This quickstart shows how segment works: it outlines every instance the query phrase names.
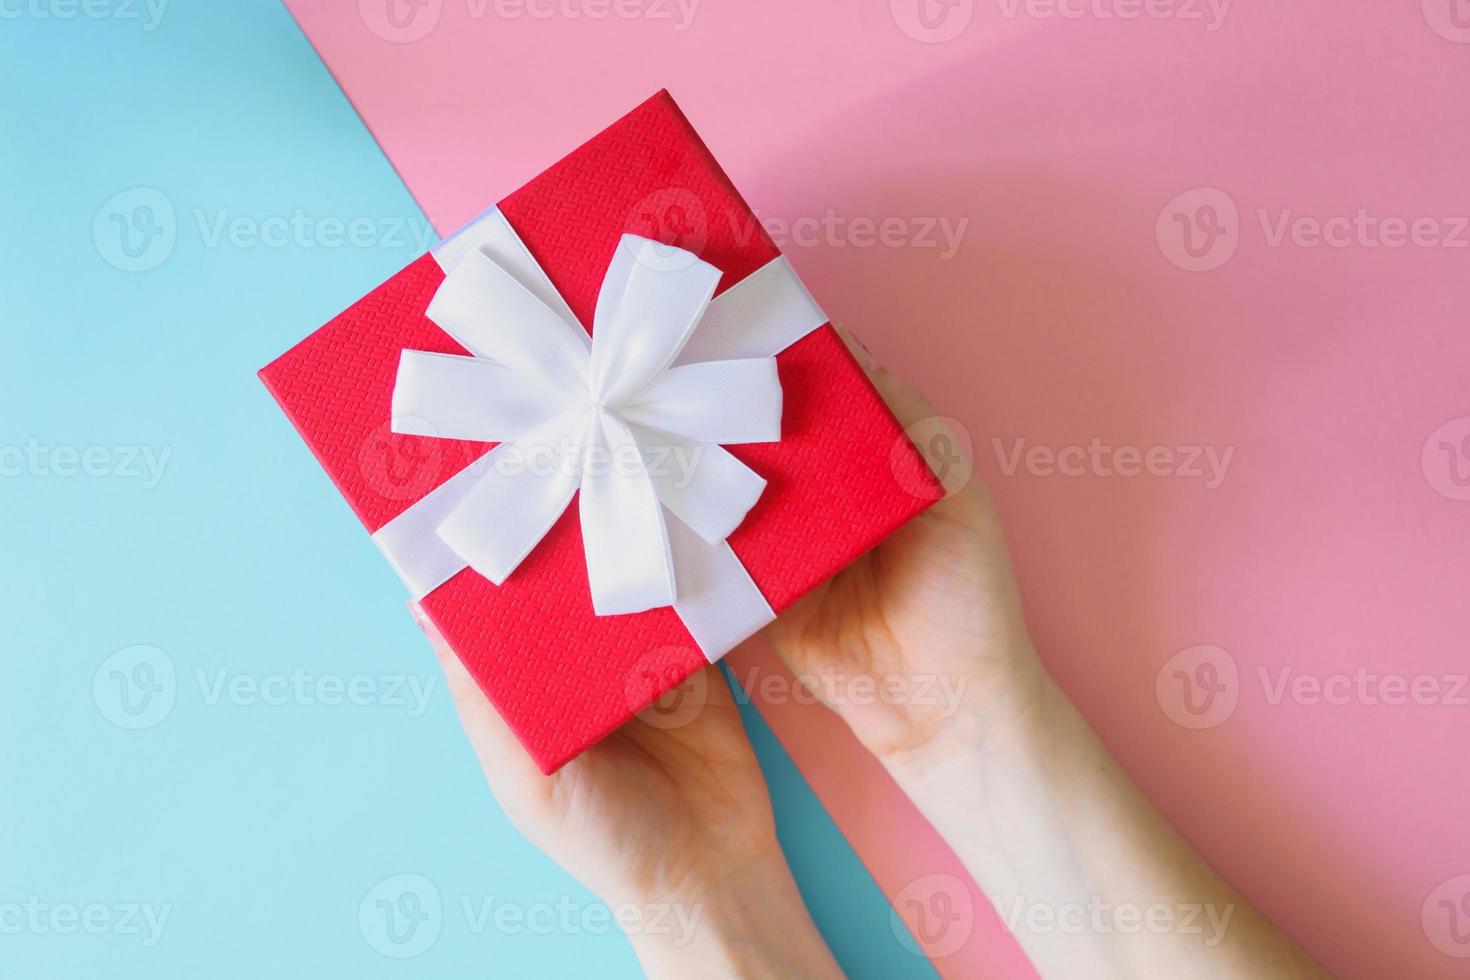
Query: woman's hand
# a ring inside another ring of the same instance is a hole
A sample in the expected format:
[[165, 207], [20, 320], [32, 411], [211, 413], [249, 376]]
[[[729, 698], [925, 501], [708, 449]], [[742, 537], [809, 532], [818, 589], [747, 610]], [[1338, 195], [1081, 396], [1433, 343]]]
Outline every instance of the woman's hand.
[[669, 725], [657, 704], [549, 777], [541, 773], [429, 620], [411, 607], [439, 656], [456, 709], [496, 799], [519, 831], [611, 906], [634, 907], [667, 923], [693, 923], [693, 932], [630, 930], [629, 937], [648, 974], [807, 976], [841, 976], [800, 899], [776, 837], [768, 792], [730, 691], [718, 670], [709, 667], [660, 700], [662, 704], [680, 697], [704, 701], [702, 709]]
[[[971, 481], [968, 461], [958, 466], [930, 458], [930, 466], [944, 477], [947, 496], [782, 614], [764, 633], [796, 675], [817, 680], [817, 691], [844, 720], [863, 744], [885, 763], [899, 763], [939, 744], [984, 737], [985, 731], [1003, 727], [1032, 704], [1042, 673], [1028, 638], [1001, 528], [989, 495], [979, 480]], [[900, 422], [907, 427], [929, 419], [919, 449], [927, 454], [936, 443], [958, 448], [964, 442], [936, 414], [922, 394], [876, 364], [864, 346], [844, 330], [844, 339]], [[839, 696], [858, 675], [871, 681], [878, 691], [914, 692], [947, 684], [959, 701], [935, 697], [881, 696], [856, 700]]]
[[[996, 512], [984, 487], [967, 470], [928, 460], [946, 480], [947, 496], [766, 628], [768, 637], [796, 674], [816, 677], [819, 691], [843, 692], [848, 685], [820, 683], [829, 675], [845, 682], [861, 676], [869, 689], [916, 692], [918, 680], [940, 681], [965, 694], [955, 702], [901, 697], [827, 699], [951, 846], [1044, 977], [1183, 976], [1234, 978], [1322, 976], [1318, 967], [1203, 861], [1134, 787], [1042, 665], [1028, 637]], [[918, 448], [927, 452], [945, 434], [951, 447], [962, 445], [918, 392], [874, 364], [870, 354], [849, 335], [845, 339], [901, 423], [930, 430]], [[1032, 928], [1030, 912], [1040, 910], [1042, 923], [1101, 908], [1168, 914], [1168, 929], [1140, 933], [1120, 921], [1086, 919], [1090, 929]], [[1210, 930], [1194, 928], [1196, 918], [1211, 922]]]

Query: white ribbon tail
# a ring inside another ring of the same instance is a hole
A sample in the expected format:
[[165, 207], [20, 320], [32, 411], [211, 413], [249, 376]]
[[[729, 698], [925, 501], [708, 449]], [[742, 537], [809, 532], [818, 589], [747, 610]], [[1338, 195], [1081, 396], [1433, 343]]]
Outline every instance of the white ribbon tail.
[[494, 361], [529, 379], [535, 379], [573, 396], [585, 391], [588, 353], [591, 343], [585, 329], [568, 323], [507, 271], [481, 252], [471, 252], [446, 276], [424, 315], [474, 354]]
[[826, 323], [828, 319], [785, 258], [778, 257], [723, 292], [712, 301], [696, 332], [682, 350], [674, 364], [679, 365], [708, 361], [772, 357]]
[[421, 600], [468, 566], [464, 560], [438, 536], [437, 527], [463, 500], [483, 473], [487, 456], [459, 472], [404, 511], [373, 534], [372, 539], [408, 588], [415, 601]]
[[713, 663], [776, 618], [774, 612], [729, 544], [723, 541], [713, 544], [706, 541], [676, 518], [670, 516], [666, 523], [680, 592], [673, 608], [707, 659]]
[[542, 425], [565, 410], [565, 399], [547, 386], [499, 364], [480, 358], [410, 350], [403, 350], [392, 399], [392, 431], [401, 434], [485, 442], [505, 442]]
[[436, 528], [436, 534], [471, 567], [496, 585], [502, 585], [566, 510], [583, 479], [579, 460], [567, 458], [554, 451], [563, 434], [587, 427], [587, 419], [577, 415], [556, 419], [529, 435], [494, 448], [482, 461], [486, 463], [479, 477]]
[[662, 504], [703, 538], [712, 543], [724, 541], [743, 521], [765, 489], [767, 481], [719, 445], [700, 443], [667, 433], [642, 430], [635, 426], [635, 431], [648, 473]]
[[620, 408], [620, 416], [629, 422], [677, 434], [704, 443], [728, 445], [780, 441], [783, 398], [775, 357], [707, 362], [676, 367], [662, 373], [631, 403]]
[[651, 479], [642, 466], [634, 436], [624, 423], [604, 415], [593, 422], [594, 431], [579, 497], [582, 536], [594, 611], [600, 616], [637, 613], [675, 603], [675, 571], [670, 553], [663, 512]]

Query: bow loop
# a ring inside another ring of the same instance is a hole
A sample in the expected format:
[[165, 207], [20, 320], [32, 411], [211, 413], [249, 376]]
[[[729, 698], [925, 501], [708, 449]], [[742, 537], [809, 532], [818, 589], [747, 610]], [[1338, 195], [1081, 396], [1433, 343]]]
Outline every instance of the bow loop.
[[684, 436], [702, 443], [730, 445], [779, 441], [782, 410], [782, 392], [774, 357], [742, 360], [706, 362], [671, 368], [658, 376], [630, 403], [620, 407], [620, 417], [640, 425]]
[[620, 239], [599, 294], [594, 322], [591, 357], [590, 385], [593, 396], [602, 404], [615, 407], [639, 393], [675, 360], [696, 328], [721, 278], [720, 271], [692, 254], [629, 234]]
[[426, 316], [477, 357], [497, 362], [528, 380], [540, 380], [564, 395], [581, 393], [587, 388], [587, 364], [590, 340], [583, 329], [564, 320], [507, 271], [482, 252], [472, 251], [448, 274], [427, 308]]

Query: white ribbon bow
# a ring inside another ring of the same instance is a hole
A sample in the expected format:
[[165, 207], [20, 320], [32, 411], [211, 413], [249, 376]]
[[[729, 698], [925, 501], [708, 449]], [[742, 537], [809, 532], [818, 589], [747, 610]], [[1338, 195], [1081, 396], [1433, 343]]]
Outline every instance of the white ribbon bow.
[[765, 488], [765, 481], [719, 445], [779, 439], [782, 398], [773, 358], [828, 321], [787, 262], [778, 256], [710, 299], [721, 273], [688, 252], [627, 235], [619, 243], [599, 296], [592, 340], [499, 208], [493, 208], [432, 251], [446, 277], [426, 314], [473, 356], [403, 351], [393, 398], [393, 431], [424, 436], [500, 442], [499, 446], [455, 474], [379, 528], [372, 537], [417, 599], [425, 598], [469, 567], [500, 585], [545, 536], [580, 487], [581, 526], [595, 613], [611, 614], [671, 605], [707, 659], [714, 662], [776, 615], [725, 537], [738, 526]]
[[436, 527], [437, 536], [468, 565], [499, 586], [555, 524], [579, 489], [581, 529], [594, 609], [598, 615], [632, 613], [674, 604], [679, 594], [665, 508], [711, 545], [721, 543], [738, 526], [764, 490], [766, 481], [719, 446], [780, 441], [782, 392], [774, 356], [676, 364], [710, 303], [722, 272], [688, 252], [625, 234], [614, 255], [598, 296], [592, 335], [541, 300], [482, 251], [469, 251], [448, 274], [425, 314], [472, 352], [470, 357], [403, 350], [393, 397], [393, 432], [498, 443], [472, 486]]

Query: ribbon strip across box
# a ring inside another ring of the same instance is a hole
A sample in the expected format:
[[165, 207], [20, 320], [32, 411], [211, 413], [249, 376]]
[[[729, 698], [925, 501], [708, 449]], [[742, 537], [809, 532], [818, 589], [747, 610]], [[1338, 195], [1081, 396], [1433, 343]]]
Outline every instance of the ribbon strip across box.
[[262, 379], [410, 591], [544, 772], [553, 772], [756, 631], [943, 495], [938, 483], [799, 279], [669, 95], [662, 91], [370, 293], [261, 371]]

